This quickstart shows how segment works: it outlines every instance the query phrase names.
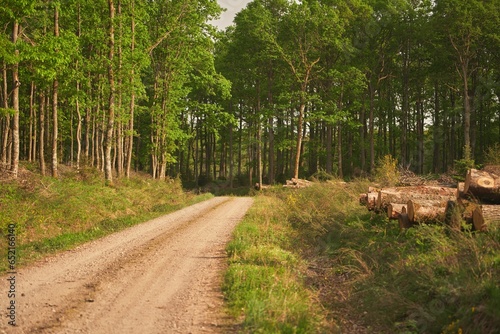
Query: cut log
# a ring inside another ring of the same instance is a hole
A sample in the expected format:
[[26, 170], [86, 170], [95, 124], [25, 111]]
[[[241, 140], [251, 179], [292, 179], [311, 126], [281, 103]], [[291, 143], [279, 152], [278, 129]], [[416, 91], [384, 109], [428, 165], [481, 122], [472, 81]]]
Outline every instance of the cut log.
[[405, 204], [390, 203], [387, 207], [387, 215], [390, 220], [395, 220], [399, 218], [400, 214], [405, 213], [407, 213], [406, 206]]
[[482, 205], [476, 207], [473, 212], [472, 217], [473, 224], [476, 231], [486, 231], [489, 224], [493, 222], [500, 222], [500, 206], [496, 205]]
[[485, 167], [484, 165], [483, 171], [493, 174], [500, 175], [500, 165], [486, 165]]
[[500, 204], [500, 176], [495, 174], [484, 171], [474, 169], [470, 169], [467, 174], [464, 187], [464, 193], [468, 194], [481, 201], [482, 202], [486, 202], [492, 204]]
[[466, 195], [465, 190], [465, 182], [459, 182], [457, 186], [457, 199], [460, 198], [465, 198]]
[[455, 196], [456, 192], [456, 189], [451, 187], [435, 186], [425, 186], [419, 185], [421, 186], [412, 186], [400, 187], [384, 188], [381, 190], [385, 193], [391, 194], [404, 193], [416, 193], [424, 195], [430, 195], [451, 196]]
[[413, 200], [409, 200], [407, 203], [407, 212], [408, 218], [412, 224], [419, 223], [428, 223], [443, 222], [445, 218], [445, 208], [446, 203], [441, 205], [441, 203], [431, 202], [417, 202]]
[[413, 225], [410, 221], [407, 214], [405, 213], [401, 213], [398, 218], [399, 225], [400, 229], [406, 229], [412, 227]]
[[368, 202], [368, 195], [367, 193], [365, 194], [360, 194], [359, 199], [359, 201], [360, 205], [365, 206], [367, 206]]
[[310, 186], [314, 183], [313, 182], [301, 179], [292, 178], [291, 180], [287, 180], [285, 185], [284, 186], [284, 187], [293, 188], [305, 188]]
[[378, 192], [372, 192], [367, 194], [367, 209], [370, 211], [372, 211], [376, 209], [376, 205], [377, 201]]
[[377, 210], [386, 212], [388, 205], [392, 203], [395, 204], [407, 204], [408, 200], [427, 201], [437, 201], [442, 202], [444, 206], [447, 201], [456, 199], [456, 189], [447, 187], [416, 186], [412, 187], [384, 188], [378, 194], [375, 209]]
[[445, 210], [445, 221], [444, 219], [445, 224], [456, 230], [460, 230], [462, 221], [462, 218], [461, 209], [456, 201], [450, 201], [452, 200], [448, 201]]

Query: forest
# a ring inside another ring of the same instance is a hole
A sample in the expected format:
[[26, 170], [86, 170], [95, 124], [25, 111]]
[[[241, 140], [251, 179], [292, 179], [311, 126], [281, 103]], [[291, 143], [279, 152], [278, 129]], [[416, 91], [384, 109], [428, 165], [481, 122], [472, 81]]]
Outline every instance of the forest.
[[323, 173], [347, 179], [371, 174], [380, 158], [390, 155], [404, 168], [419, 174], [448, 172], [461, 163], [482, 164], [488, 151], [497, 148], [500, 142], [500, 0], [255, 0], [237, 15], [232, 26], [221, 32], [212, 23], [222, 10], [215, 0], [3, 0], [0, 9], [0, 84], [0, 168], [16, 179], [20, 161], [29, 162], [41, 174], [56, 177], [61, 164], [77, 168], [92, 167], [101, 170], [107, 183], [137, 171], [147, 172], [154, 178], [180, 177], [183, 181], [201, 185], [213, 180], [228, 180], [230, 185], [275, 184], [292, 177], [306, 178]]

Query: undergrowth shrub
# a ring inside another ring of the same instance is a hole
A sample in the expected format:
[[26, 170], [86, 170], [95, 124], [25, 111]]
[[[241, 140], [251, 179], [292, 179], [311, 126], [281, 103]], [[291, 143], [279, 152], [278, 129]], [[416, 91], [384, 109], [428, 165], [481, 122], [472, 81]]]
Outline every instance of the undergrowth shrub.
[[374, 176], [376, 182], [385, 187], [395, 186], [399, 183], [400, 175], [398, 168], [398, 161], [390, 155], [386, 155], [379, 159], [376, 166]]
[[485, 164], [490, 165], [500, 165], [500, 145], [499, 143], [495, 143], [495, 144], [491, 146], [486, 150], [485, 155]]
[[289, 219], [296, 231], [297, 245], [301, 245], [303, 255], [313, 268], [319, 268], [310, 278], [310, 287], [321, 287], [321, 301], [333, 320], [349, 315], [349, 323], [354, 322], [373, 333], [495, 333], [500, 326], [500, 229], [494, 226], [486, 233], [477, 233], [469, 231], [456, 231], [444, 225], [422, 225], [401, 232], [398, 224], [382, 216], [370, 213], [358, 204], [358, 194], [366, 190], [366, 185], [355, 182], [344, 187], [331, 184], [319, 184], [309, 188], [278, 194], [286, 205]]
[[454, 161], [454, 169], [452, 177], [456, 180], [460, 182], [462, 182], [465, 180], [468, 170], [477, 167], [471, 153], [470, 147], [465, 146], [464, 151], [464, 158], [457, 160]]

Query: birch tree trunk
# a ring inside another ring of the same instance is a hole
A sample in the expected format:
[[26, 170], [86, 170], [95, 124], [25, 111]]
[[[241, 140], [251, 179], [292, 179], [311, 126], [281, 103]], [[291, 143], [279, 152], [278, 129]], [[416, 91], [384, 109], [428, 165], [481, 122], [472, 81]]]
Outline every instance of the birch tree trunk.
[[113, 0], [108, 0], [110, 25], [109, 28], [109, 54], [108, 58], [109, 60], [108, 75], [109, 87], [110, 91], [109, 96], [109, 106], [106, 130], [105, 148], [104, 157], [104, 165], [105, 179], [108, 184], [113, 184], [111, 151], [113, 143], [112, 139], [113, 135], [115, 112], [115, 82], [113, 66], [114, 54], [114, 46], [115, 42], [114, 37], [114, 23], [115, 9]]
[[44, 153], [45, 144], [44, 146], [45, 136], [45, 95], [42, 90], [39, 97], [39, 144], [38, 148], [39, 152], [39, 166], [41, 175], [44, 176], [46, 175], [45, 152]]
[[[13, 140], [12, 155], [11, 170], [13, 178], [17, 178], [18, 174], [19, 166], [19, 152], [20, 148], [19, 135], [19, 88], [20, 84], [19, 77], [19, 65], [16, 59], [16, 63], [13, 66], [12, 72], [13, 74], [13, 83], [14, 85], [12, 93], [12, 101], [14, 112], [12, 127], [12, 142]], [[13, 27], [12, 41], [15, 46], [18, 40], [19, 30], [19, 24], [16, 20]], [[16, 45], [15, 47], [15, 54], [16, 58], [19, 56], [19, 51]]]
[[[135, 72], [134, 65], [132, 65], [130, 75], [131, 94], [130, 98], [129, 125], [127, 141], [126, 163], [125, 174], [127, 178], [130, 178], [130, 174], [132, 158], [133, 150], [134, 126], [135, 97], [135, 93], [134, 82]], [[132, 1], [132, 7], [131, 30], [131, 53], [133, 57], [135, 48], [135, 30], [134, 7], [134, 1]]]
[[[8, 142], [9, 144], [9, 136], [11, 132], [11, 128], [10, 124], [11, 122], [11, 118], [9, 114], [7, 114], [4, 119], [3, 128], [2, 145], [1, 168], [7, 170], [10, 166], [9, 151], [10, 153]], [[3, 106], [5, 109], [9, 109], [8, 98], [9, 100], [8, 88], [7, 67], [5, 62], [3, 62]]]
[[[52, 118], [53, 123], [52, 150], [52, 177], [57, 177], [58, 175], [58, 128], [58, 89], [59, 83], [57, 78], [53, 80], [53, 85]], [[57, 6], [55, 6], [54, 13], [54, 35], [56, 38], [59, 37], [59, 14]]]

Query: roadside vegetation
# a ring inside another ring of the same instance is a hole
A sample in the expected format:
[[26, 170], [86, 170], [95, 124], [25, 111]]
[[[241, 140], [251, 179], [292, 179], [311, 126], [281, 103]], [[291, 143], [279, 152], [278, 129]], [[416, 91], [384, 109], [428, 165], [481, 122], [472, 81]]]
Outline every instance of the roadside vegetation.
[[443, 225], [424, 225], [401, 231], [397, 222], [389, 221], [386, 217], [368, 212], [358, 202], [359, 196], [368, 186], [368, 182], [356, 181], [347, 184], [331, 181], [303, 189], [289, 189], [273, 188], [258, 196], [256, 204], [243, 224], [237, 228], [233, 242], [228, 247], [230, 265], [226, 275], [226, 295], [230, 309], [247, 332], [330, 333], [494, 333], [500, 328], [500, 232], [498, 226], [491, 226], [488, 232], [455, 231]]
[[228, 302], [230, 314], [241, 321], [241, 331], [263, 333], [277, 333], [314, 332], [321, 320], [321, 313], [317, 304], [313, 302], [315, 295], [305, 287], [303, 274], [307, 268], [307, 262], [302, 259], [294, 244], [297, 240], [296, 231], [286, 219], [287, 213], [282, 200], [275, 196], [257, 196], [253, 205], [243, 222], [238, 225], [234, 233], [234, 238], [227, 247], [230, 265], [226, 273], [223, 288]]
[[[212, 194], [198, 195], [183, 191], [180, 180], [153, 180], [150, 176], [134, 175], [129, 179], [121, 179], [116, 181], [113, 187], [105, 186], [100, 172], [92, 168], [84, 168], [79, 171], [68, 167], [62, 168], [60, 178], [44, 177], [30, 171], [31, 166], [27, 164], [26, 168], [22, 168], [18, 180], [0, 181], [0, 258], [7, 259], [7, 225], [16, 223], [16, 239], [17, 265], [22, 265], [54, 252], [72, 248], [83, 243], [176, 210], [199, 201], [209, 198]], [[0, 261], [0, 272], [7, 270], [7, 261]]]

